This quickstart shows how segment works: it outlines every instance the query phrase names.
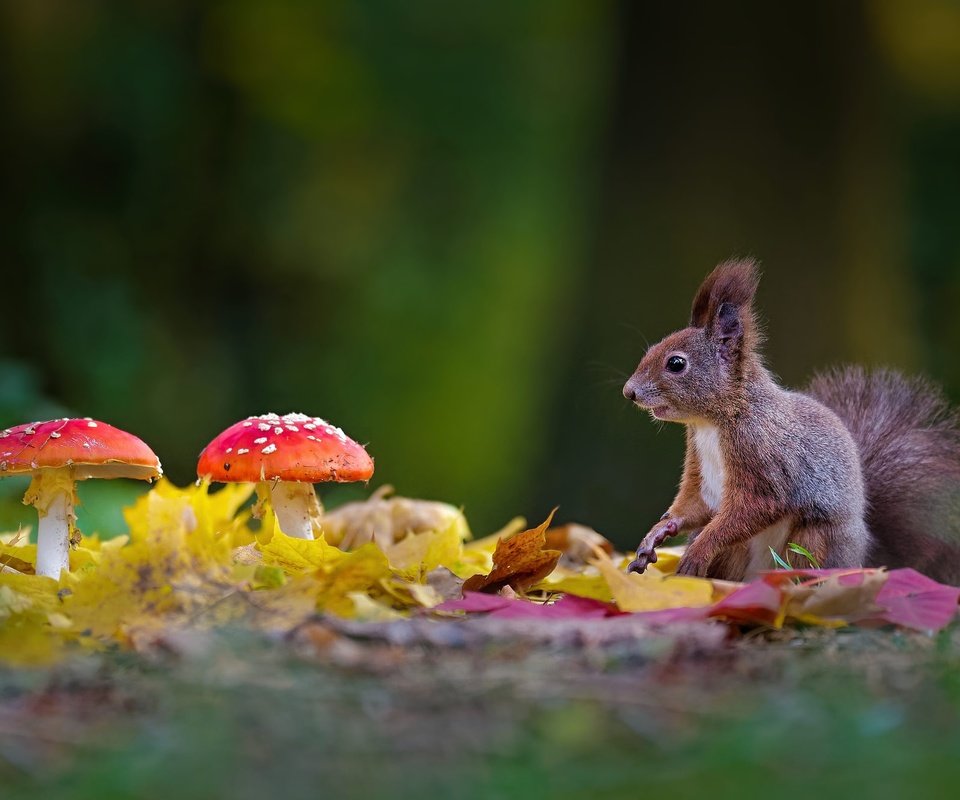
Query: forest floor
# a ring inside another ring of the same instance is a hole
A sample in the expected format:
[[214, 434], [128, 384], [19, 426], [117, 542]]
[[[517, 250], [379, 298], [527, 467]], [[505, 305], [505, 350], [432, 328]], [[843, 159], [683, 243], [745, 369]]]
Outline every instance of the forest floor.
[[935, 636], [885, 628], [740, 633], [724, 624], [696, 623], [655, 630], [627, 621], [401, 621], [385, 623], [353, 623], [318, 617], [280, 641], [242, 630], [179, 635], [146, 653], [113, 651], [76, 657], [54, 667], [0, 670], [0, 798], [240, 800], [269, 797], [618, 798], [662, 793], [672, 798], [752, 797], [774, 791], [777, 797], [953, 797], [960, 782], [960, 628], [956, 624]]

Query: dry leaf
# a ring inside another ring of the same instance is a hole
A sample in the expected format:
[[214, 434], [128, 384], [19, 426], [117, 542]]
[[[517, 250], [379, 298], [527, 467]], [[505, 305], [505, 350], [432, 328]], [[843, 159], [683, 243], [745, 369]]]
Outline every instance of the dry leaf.
[[393, 491], [392, 486], [382, 486], [366, 501], [348, 503], [324, 514], [321, 523], [326, 540], [345, 550], [352, 550], [366, 543], [375, 542], [384, 550], [411, 534], [416, 534], [454, 529], [460, 542], [470, 538], [470, 531], [462, 511], [454, 506], [440, 502], [389, 496]]
[[493, 568], [488, 575], [475, 575], [467, 579], [463, 586], [463, 591], [486, 592], [496, 592], [507, 585], [517, 591], [523, 591], [537, 583], [552, 572], [562, 555], [560, 551], [545, 549], [546, 531], [554, 515], [555, 509], [540, 526], [519, 533], [508, 539], [499, 541], [493, 554]]
[[614, 550], [613, 545], [604, 537], [593, 529], [586, 526], [574, 523], [568, 523], [564, 525], [551, 528], [546, 531], [546, 548], [562, 551], [561, 565], [571, 567], [583, 566], [596, 558], [600, 551], [612, 557]]
[[594, 562], [606, 581], [616, 605], [621, 611], [636, 612], [678, 608], [696, 608], [711, 605], [713, 598], [713, 588], [709, 580], [697, 578], [673, 576], [664, 576], [650, 570], [642, 574], [628, 573], [618, 568], [609, 558], [603, 557]]

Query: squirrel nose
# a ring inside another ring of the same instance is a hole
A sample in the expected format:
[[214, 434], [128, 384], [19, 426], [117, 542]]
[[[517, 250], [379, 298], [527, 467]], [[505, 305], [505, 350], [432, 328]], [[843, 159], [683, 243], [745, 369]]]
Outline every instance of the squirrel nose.
[[623, 388], [623, 396], [628, 400], [632, 402], [636, 402], [638, 395], [632, 379], [627, 381]]

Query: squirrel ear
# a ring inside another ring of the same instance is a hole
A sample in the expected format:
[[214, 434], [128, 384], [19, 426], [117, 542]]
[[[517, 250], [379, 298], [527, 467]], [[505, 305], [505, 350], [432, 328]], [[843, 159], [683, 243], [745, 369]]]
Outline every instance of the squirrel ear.
[[708, 326], [708, 335], [718, 343], [720, 358], [729, 363], [733, 361], [741, 345], [744, 334], [744, 327], [738, 309], [730, 303], [725, 302], [720, 304], [715, 316]]
[[691, 326], [705, 328], [715, 319], [721, 304], [728, 303], [738, 308], [748, 308], [752, 304], [759, 278], [755, 261], [750, 259], [724, 261], [709, 274], [700, 287], [694, 300], [691, 316]]

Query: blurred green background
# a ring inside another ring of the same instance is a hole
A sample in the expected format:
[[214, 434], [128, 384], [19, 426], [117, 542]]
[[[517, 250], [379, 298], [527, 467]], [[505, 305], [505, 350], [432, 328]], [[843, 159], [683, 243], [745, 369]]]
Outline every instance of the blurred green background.
[[[818, 367], [851, 359], [927, 372], [960, 400], [960, 3], [951, 0], [776, 3], [493, 2], [451, 5], [443, 2], [58, 2], [33, 0], [0, 8], [0, 208], [5, 322], [0, 340], [0, 425], [65, 414], [93, 415], [138, 434], [154, 447], [173, 481], [190, 482], [200, 448], [225, 426], [250, 413], [298, 411], [325, 416], [365, 443], [378, 462], [374, 484], [463, 505], [477, 534], [492, 530], [517, 513], [535, 520], [560, 503], [561, 517], [589, 523], [624, 546], [634, 544], [670, 501], [681, 467], [682, 430], [655, 426], [622, 399], [619, 388], [649, 342], [684, 324], [695, 285], [714, 263], [735, 253], [759, 256], [766, 272], [760, 291], [771, 366], [788, 384], [802, 383]], [[116, 505], [141, 489], [114, 481], [84, 487], [83, 529], [112, 533], [122, 528]], [[23, 481], [0, 480], [0, 531], [32, 520], [19, 502]]]

